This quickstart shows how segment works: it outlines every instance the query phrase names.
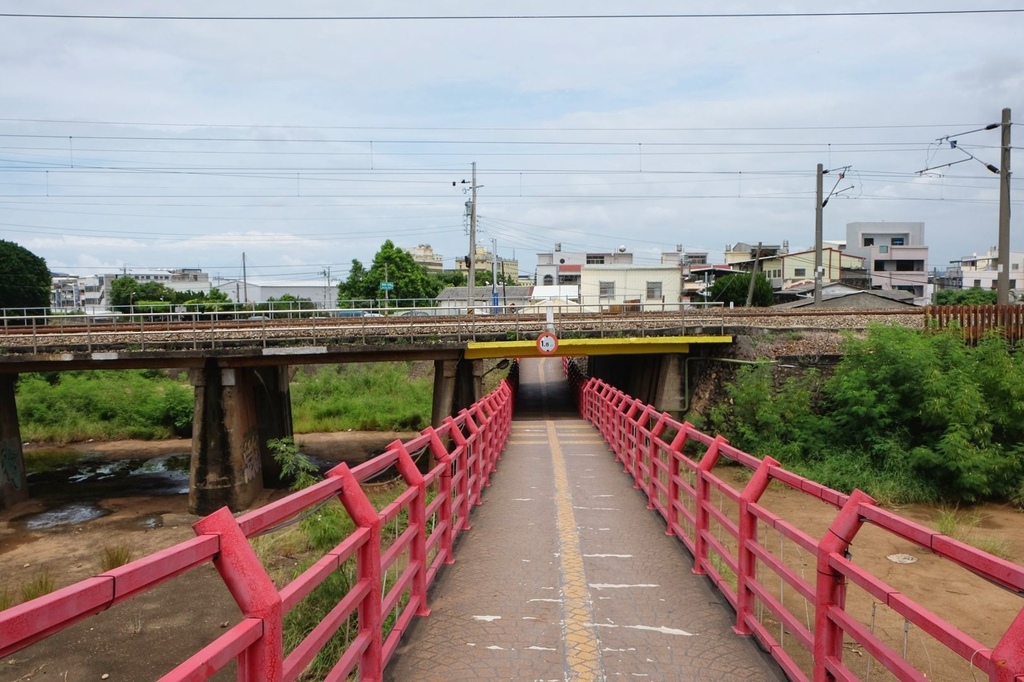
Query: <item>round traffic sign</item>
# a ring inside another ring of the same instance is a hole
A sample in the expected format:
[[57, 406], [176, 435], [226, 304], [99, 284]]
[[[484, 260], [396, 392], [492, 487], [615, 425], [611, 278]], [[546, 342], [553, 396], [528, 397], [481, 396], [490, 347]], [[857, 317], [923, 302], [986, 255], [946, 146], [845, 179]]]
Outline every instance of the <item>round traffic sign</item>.
[[554, 333], [548, 332], [542, 332], [537, 338], [536, 345], [539, 352], [546, 355], [550, 355], [556, 351], [558, 347], [558, 340]]

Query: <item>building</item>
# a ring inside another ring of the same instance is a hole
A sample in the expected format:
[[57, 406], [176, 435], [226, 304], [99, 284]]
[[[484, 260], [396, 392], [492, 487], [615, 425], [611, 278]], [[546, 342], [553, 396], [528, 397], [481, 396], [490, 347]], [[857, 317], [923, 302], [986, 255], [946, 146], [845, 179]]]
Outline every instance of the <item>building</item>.
[[77, 276], [65, 273], [51, 273], [51, 297], [50, 305], [52, 310], [59, 310], [70, 311], [80, 309], [84, 303], [84, 293], [80, 278]]
[[[958, 273], [950, 279], [959, 279], [961, 288], [979, 288], [996, 290], [998, 275], [998, 248], [993, 246], [984, 255], [972, 254], [950, 264], [958, 267], [954, 270]], [[1009, 287], [1015, 300], [1019, 298], [1020, 291], [1024, 291], [1024, 253], [1011, 251], [1009, 255]], [[1018, 284], [1022, 285], [1018, 291]]]
[[847, 309], [900, 309], [907, 310], [915, 305], [913, 294], [903, 291], [863, 290], [837, 282], [821, 286], [821, 305], [814, 305], [814, 283], [791, 287], [776, 293], [776, 300], [781, 302], [773, 307], [781, 309], [812, 307]]
[[141, 283], [157, 282], [177, 292], [190, 291], [200, 293], [208, 293], [212, 287], [209, 274], [198, 268], [182, 268], [180, 269], [142, 271], [136, 270], [77, 277], [79, 293], [79, 305], [89, 311], [108, 309], [112, 284], [116, 279], [129, 278]]
[[232, 279], [218, 282], [213, 288], [224, 293], [230, 301], [238, 303], [254, 303], [265, 302], [272, 298], [279, 299], [283, 296], [290, 295], [300, 299], [306, 299], [314, 303], [317, 308], [331, 309], [337, 307], [338, 288], [337, 284], [316, 283], [309, 281], [288, 282], [284, 281], [260, 281]]
[[[491, 273], [495, 263], [495, 256], [487, 247], [476, 246], [475, 252], [474, 265], [477, 272], [481, 271]], [[519, 265], [517, 259], [508, 259], [497, 257], [496, 262], [497, 270], [501, 278], [510, 278], [514, 281], [519, 281]], [[468, 264], [465, 258], [455, 260], [455, 270], [468, 276]]]
[[443, 257], [439, 254], [435, 254], [433, 248], [428, 244], [421, 244], [409, 250], [415, 263], [422, 265], [429, 273], [439, 273], [443, 271]]
[[537, 254], [537, 266], [535, 282], [540, 286], [571, 285], [581, 285], [581, 271], [584, 265], [609, 265], [628, 266], [633, 264], [633, 253], [627, 252], [624, 245], [616, 252], [572, 252], [562, 251], [561, 244], [556, 243], [553, 252]]
[[[776, 290], [783, 289], [796, 284], [813, 283], [815, 278], [814, 267], [816, 253], [814, 249], [795, 252], [781, 251], [771, 255], [764, 255], [763, 250], [757, 266], [758, 272], [762, 273]], [[822, 283], [829, 283], [856, 279], [864, 281], [865, 265], [862, 257], [845, 253], [833, 247], [822, 248]], [[754, 267], [754, 258], [744, 260], [733, 260], [731, 264], [734, 268], [750, 273]]]
[[682, 297], [682, 281], [679, 265], [641, 265], [603, 264], [585, 264], [580, 268], [580, 300], [587, 310], [613, 311], [629, 308], [640, 310], [678, 310]]
[[469, 307], [468, 294], [468, 287], [447, 287], [440, 292], [436, 299], [436, 306], [439, 314], [461, 315], [467, 313], [467, 308], [472, 307], [477, 314], [504, 313], [509, 313], [525, 309], [531, 301], [533, 286], [514, 286], [506, 285], [498, 287], [496, 292], [490, 287], [474, 286], [473, 291], [473, 305]]
[[926, 299], [930, 294], [927, 269], [928, 249], [924, 242], [924, 222], [856, 222], [847, 224], [847, 244], [846, 253], [863, 257], [871, 279], [871, 289], [908, 291], [918, 299]]

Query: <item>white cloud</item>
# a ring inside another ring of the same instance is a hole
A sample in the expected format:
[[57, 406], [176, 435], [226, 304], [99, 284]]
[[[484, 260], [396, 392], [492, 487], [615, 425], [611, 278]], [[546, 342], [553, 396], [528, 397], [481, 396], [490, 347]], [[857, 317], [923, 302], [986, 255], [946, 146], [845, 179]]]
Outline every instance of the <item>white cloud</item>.
[[[513, 249], [526, 270], [558, 240], [579, 248], [627, 247], [650, 255], [677, 245], [714, 253], [734, 241], [809, 244], [813, 233], [813, 166], [852, 166], [853, 190], [828, 203], [825, 236], [841, 239], [847, 222], [859, 220], [924, 220], [934, 266], [995, 243], [997, 185], [989, 172], [974, 162], [941, 170], [943, 177], [917, 178], [913, 171], [955, 159], [955, 152], [927, 144], [966, 125], [991, 123], [1007, 105], [1024, 116], [1023, 60], [1010, 47], [1019, 42], [1024, 14], [897, 17], [350, 22], [254, 22], [0, 19], [1, 114], [9, 119], [132, 121], [160, 125], [115, 125], [0, 120], [0, 230], [62, 267], [193, 266], [239, 275], [242, 251], [257, 270], [344, 274], [352, 257], [367, 262], [385, 238], [405, 247], [428, 242], [451, 263], [469, 249], [462, 227], [465, 195], [450, 183], [468, 177], [470, 161], [480, 164], [480, 242], [497, 238], [501, 256]], [[481, 7], [445, 2], [378, 2], [360, 11], [373, 14], [586, 13], [597, 11], [591, 2], [493, 2]], [[342, 14], [361, 10], [328, 2], [274, 3], [219, 2], [216, 14]], [[606, 13], [722, 12], [720, 3], [649, 0], [600, 4]], [[822, 11], [819, 3], [797, 0], [785, 3], [730, 2], [728, 11]], [[209, 14], [206, 2], [152, 2], [130, 10], [157, 14]], [[998, 164], [998, 130], [963, 137], [980, 159]], [[897, 9], [968, 9], [966, 2], [906, 0]], [[84, 12], [80, 3], [52, 0], [32, 6], [40, 12]], [[891, 10], [891, 3], [862, 0], [842, 9], [852, 11]], [[98, 2], [88, 11], [124, 13], [124, 4]]]

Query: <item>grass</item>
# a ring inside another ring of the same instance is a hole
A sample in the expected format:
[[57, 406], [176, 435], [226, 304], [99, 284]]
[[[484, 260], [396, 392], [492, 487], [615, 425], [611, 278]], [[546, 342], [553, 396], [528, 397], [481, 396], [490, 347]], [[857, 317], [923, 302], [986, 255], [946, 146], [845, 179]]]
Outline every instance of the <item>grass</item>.
[[47, 571], [43, 571], [21, 586], [21, 592], [23, 601], [28, 601], [53, 592], [55, 588], [55, 581], [52, 575]]
[[977, 530], [982, 518], [976, 513], [966, 513], [954, 508], [950, 509], [940, 509], [936, 521], [936, 528], [940, 533], [993, 555], [1005, 559], [1010, 559], [1011, 545], [1008, 541], [988, 536], [978, 535]]
[[133, 552], [126, 542], [122, 541], [112, 545], [104, 545], [100, 551], [99, 562], [102, 571], [105, 572], [126, 564], [132, 560], [133, 556]]
[[2, 588], [0, 588], [0, 611], [6, 610], [15, 604], [16, 600], [15, 592], [6, 585]]

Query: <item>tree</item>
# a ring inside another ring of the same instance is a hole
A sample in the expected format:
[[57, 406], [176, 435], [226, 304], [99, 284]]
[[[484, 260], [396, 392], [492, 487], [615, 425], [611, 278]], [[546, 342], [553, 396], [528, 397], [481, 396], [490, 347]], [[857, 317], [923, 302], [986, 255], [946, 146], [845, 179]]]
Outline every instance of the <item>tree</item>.
[[[717, 278], [705, 295], [708, 301], [721, 302], [727, 305], [731, 303], [736, 306], [745, 306], [751, 275], [747, 273], [736, 273]], [[752, 307], [765, 307], [773, 305], [774, 301], [773, 289], [763, 274], [759, 273], [756, 280], [752, 302]]]
[[50, 300], [51, 276], [45, 260], [16, 243], [0, 240], [0, 308], [48, 308]]
[[396, 247], [391, 240], [386, 240], [376, 254], [368, 271], [358, 260], [353, 260], [348, 279], [339, 288], [339, 303], [361, 299], [376, 299], [385, 298], [380, 286], [384, 282], [390, 282], [393, 286], [387, 297], [392, 300], [433, 299], [440, 291], [443, 285], [435, 278], [430, 276], [423, 266], [415, 262], [411, 254], [403, 249]]
[[997, 294], [996, 290], [975, 287], [966, 289], [946, 289], [936, 292], [933, 297], [933, 303], [936, 305], [995, 305], [997, 301]]

